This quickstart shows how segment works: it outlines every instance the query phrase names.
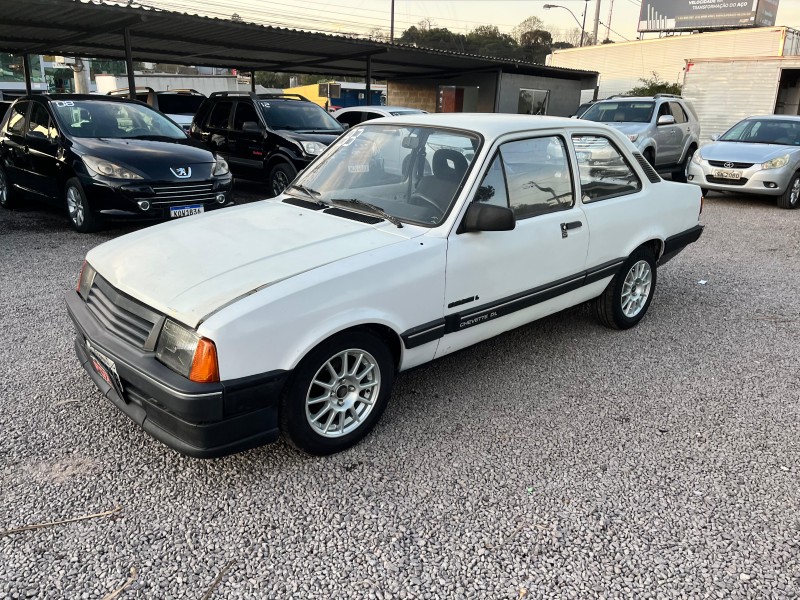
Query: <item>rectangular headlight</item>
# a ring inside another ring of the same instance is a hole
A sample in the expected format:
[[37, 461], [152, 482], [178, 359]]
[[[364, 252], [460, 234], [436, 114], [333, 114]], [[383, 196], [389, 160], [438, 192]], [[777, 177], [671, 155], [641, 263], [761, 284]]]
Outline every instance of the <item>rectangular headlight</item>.
[[95, 277], [96, 276], [96, 272], [88, 262], [84, 261], [79, 278], [77, 290], [80, 296], [86, 301], [87, 299]]
[[196, 333], [168, 319], [164, 323], [156, 348], [156, 358], [171, 369], [188, 378], [191, 370], [194, 357], [200, 338]]

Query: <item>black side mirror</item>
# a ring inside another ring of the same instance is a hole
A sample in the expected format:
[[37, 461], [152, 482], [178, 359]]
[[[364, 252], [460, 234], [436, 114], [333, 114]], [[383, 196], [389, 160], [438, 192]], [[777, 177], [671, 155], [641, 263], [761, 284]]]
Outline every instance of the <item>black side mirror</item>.
[[516, 220], [513, 212], [510, 208], [478, 202], [472, 202], [467, 209], [462, 226], [462, 231], [467, 232], [494, 231], [509, 231], [515, 229]]
[[258, 123], [259, 122], [253, 121], [244, 121], [242, 125], [242, 131], [249, 133], [261, 133], [261, 128]]

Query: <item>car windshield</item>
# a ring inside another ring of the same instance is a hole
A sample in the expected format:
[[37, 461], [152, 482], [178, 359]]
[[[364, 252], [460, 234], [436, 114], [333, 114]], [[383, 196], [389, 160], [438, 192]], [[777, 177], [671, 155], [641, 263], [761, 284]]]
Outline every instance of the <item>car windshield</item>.
[[320, 106], [311, 102], [294, 100], [260, 99], [259, 104], [262, 113], [269, 127], [274, 130], [288, 130], [302, 132], [313, 132], [340, 133], [344, 130], [341, 124]]
[[68, 134], [81, 138], [108, 138], [141, 139], [156, 138], [185, 139], [186, 135], [179, 127], [158, 112], [148, 107], [135, 103], [95, 100], [52, 100], [51, 104], [59, 121]]
[[655, 103], [651, 101], [605, 101], [596, 103], [589, 108], [580, 118], [597, 122], [610, 123], [617, 122], [640, 123], [646, 123], [651, 121]]
[[321, 157], [305, 170], [287, 191], [289, 195], [323, 204], [340, 204], [344, 207], [377, 214], [382, 211], [397, 221], [409, 222], [424, 226], [435, 226], [442, 222], [450, 211], [480, 145], [480, 139], [476, 134], [431, 127], [418, 127], [407, 125], [368, 124], [352, 128], [335, 142]]
[[166, 114], [171, 114], [192, 115], [196, 114], [205, 97], [201, 95], [197, 95], [174, 93], [169, 94], [158, 94], [157, 97], [159, 111]]
[[722, 135], [719, 140], [726, 141], [769, 144], [791, 145], [796, 146], [800, 145], [800, 119], [795, 120], [763, 119], [747, 119], [738, 123]]

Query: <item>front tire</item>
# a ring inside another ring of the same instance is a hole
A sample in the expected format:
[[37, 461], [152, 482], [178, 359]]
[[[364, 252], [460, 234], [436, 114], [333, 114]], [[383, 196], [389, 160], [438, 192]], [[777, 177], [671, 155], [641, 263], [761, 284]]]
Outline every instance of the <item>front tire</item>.
[[394, 378], [395, 366], [391, 352], [380, 338], [366, 331], [356, 330], [337, 335], [312, 350], [300, 363], [295, 371], [282, 400], [281, 413], [282, 432], [289, 442], [302, 451], [314, 455], [329, 455], [349, 448], [365, 437], [377, 423], [387, 404]]
[[284, 191], [297, 175], [296, 169], [291, 165], [287, 163], [278, 163], [271, 169], [268, 180], [269, 189], [273, 197], [280, 195]]
[[627, 329], [636, 325], [645, 315], [652, 301], [656, 286], [657, 276], [656, 262], [652, 250], [643, 247], [636, 250], [626, 261], [620, 270], [611, 281], [601, 296], [596, 299], [595, 303], [596, 311], [599, 321], [607, 327], [617, 329]]
[[92, 211], [81, 185], [77, 178], [71, 178], [66, 182], [65, 189], [65, 199], [68, 216], [73, 227], [77, 232], [84, 233], [89, 233], [95, 231], [99, 228], [99, 220]]
[[10, 209], [16, 207], [17, 193], [8, 177], [6, 170], [0, 165], [0, 206], [6, 209]]
[[687, 183], [688, 179], [688, 169], [694, 154], [697, 150], [696, 146], [690, 146], [684, 159], [679, 168], [672, 173], [672, 181]]
[[796, 209], [800, 204], [800, 173], [795, 173], [792, 178], [786, 190], [782, 195], [778, 197], [777, 203], [780, 208], [787, 209]]

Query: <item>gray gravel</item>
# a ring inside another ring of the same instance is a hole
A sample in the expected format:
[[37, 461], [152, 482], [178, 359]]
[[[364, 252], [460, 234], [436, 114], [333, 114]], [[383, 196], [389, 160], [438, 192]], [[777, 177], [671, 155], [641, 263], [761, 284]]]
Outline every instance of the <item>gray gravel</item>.
[[[114, 515], [0, 536], [0, 598], [101, 598], [124, 584], [135, 567], [137, 576], [120, 598], [201, 598], [222, 573], [212, 598], [695, 598], [796, 598], [800, 593], [800, 267], [800, 212], [779, 211], [772, 202], [713, 195], [706, 201], [704, 238], [661, 270], [655, 301], [646, 319], [632, 331], [616, 332], [600, 327], [583, 307], [545, 319], [401, 376], [382, 422], [362, 445], [325, 459], [304, 456], [282, 443], [211, 462], [184, 458], [151, 439], [98, 394], [74, 358], [72, 329], [62, 297], [74, 284], [86, 250], [132, 228], [120, 226], [89, 237], [71, 232], [63, 216], [46, 208], [0, 213], [0, 254], [4, 263], [0, 294], [0, 530], [122, 509]], [[250, 185], [242, 198], [253, 198], [258, 189]]]

